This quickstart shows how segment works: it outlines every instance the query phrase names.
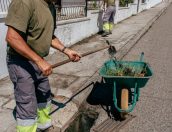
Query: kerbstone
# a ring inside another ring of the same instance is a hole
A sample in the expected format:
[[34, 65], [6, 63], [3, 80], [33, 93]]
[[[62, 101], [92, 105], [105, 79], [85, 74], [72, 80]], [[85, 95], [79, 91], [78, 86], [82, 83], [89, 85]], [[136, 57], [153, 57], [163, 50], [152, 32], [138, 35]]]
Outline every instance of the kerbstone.
[[0, 97], [0, 108], [8, 99], [3, 97]]
[[2, 107], [5, 108], [13, 110], [15, 108], [16, 104], [15, 100], [13, 98], [12, 100], [7, 103], [7, 104]]

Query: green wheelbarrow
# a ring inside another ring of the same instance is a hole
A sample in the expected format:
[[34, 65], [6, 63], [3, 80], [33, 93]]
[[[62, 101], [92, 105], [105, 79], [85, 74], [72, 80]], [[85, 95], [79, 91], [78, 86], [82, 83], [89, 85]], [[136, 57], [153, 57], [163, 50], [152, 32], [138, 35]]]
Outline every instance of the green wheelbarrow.
[[[148, 63], [144, 62], [143, 63], [143, 59], [144, 53], [141, 53], [140, 60], [138, 61], [118, 61], [115, 59], [111, 59], [105, 62], [99, 72], [100, 76], [102, 76], [105, 82], [110, 84], [113, 85], [113, 100], [115, 108], [120, 112], [121, 118], [126, 118], [127, 113], [131, 112], [134, 108], [136, 104], [136, 103], [139, 99], [140, 92], [140, 88], [143, 88], [146, 84], [150, 78], [153, 74], [152, 70]], [[120, 99], [118, 99], [117, 98], [117, 94], [119, 97], [119, 93], [120, 95]], [[120, 91], [120, 93], [117, 92], [118, 91]]]

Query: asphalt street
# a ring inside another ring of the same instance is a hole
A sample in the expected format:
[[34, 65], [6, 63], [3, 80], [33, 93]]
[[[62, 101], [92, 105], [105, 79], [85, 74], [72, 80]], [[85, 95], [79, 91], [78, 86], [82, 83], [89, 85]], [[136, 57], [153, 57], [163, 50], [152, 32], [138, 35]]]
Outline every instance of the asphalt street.
[[122, 132], [172, 132], [172, 25], [171, 20], [172, 22], [172, 14], [171, 16], [172, 9], [171, 5], [165, 12], [154, 24], [150, 29], [138, 42], [131, 50], [124, 59], [127, 60], [139, 59], [138, 55], [143, 51], [145, 54], [145, 61], [149, 63], [152, 68], [154, 73], [153, 77], [149, 80], [148, 84], [141, 90], [141, 94], [140, 99], [136, 106], [136, 107], [132, 113], [134, 115], [137, 117], [127, 124], [124, 128], [119, 131]]

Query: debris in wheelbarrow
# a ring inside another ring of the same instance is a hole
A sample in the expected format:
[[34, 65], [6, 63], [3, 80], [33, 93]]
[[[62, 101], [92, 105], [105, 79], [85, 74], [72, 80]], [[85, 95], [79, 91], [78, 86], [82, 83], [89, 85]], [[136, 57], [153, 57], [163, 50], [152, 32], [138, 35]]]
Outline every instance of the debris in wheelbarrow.
[[137, 63], [121, 62], [117, 61], [115, 62], [111, 61], [113, 62], [110, 62], [115, 64], [109, 64], [112, 66], [108, 66], [110, 68], [107, 68], [107, 64], [106, 65], [106, 75], [109, 76], [129, 76], [140, 77], [147, 76], [147, 72], [146, 67], [147, 69], [147, 64], [139, 63], [135, 64]]

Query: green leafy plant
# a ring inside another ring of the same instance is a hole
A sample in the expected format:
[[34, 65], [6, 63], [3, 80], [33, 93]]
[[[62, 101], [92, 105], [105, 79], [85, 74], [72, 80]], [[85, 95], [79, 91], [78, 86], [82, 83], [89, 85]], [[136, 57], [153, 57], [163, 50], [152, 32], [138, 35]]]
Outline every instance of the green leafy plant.
[[96, 8], [97, 6], [97, 4], [95, 0], [93, 3], [93, 8]]
[[126, 7], [129, 3], [133, 3], [133, 0], [120, 0], [119, 2], [119, 6], [122, 7]]

